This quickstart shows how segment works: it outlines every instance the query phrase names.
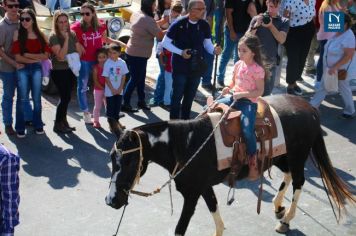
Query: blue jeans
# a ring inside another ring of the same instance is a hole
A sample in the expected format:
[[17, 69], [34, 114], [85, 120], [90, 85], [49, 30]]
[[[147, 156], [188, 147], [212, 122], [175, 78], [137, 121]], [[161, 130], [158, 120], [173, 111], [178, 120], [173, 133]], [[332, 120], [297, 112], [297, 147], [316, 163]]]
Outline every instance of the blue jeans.
[[[13, 104], [13, 100], [15, 93], [15, 92], [17, 85], [17, 75], [16, 71], [14, 72], [0, 72], [0, 76], [2, 80], [3, 86], [3, 97], [1, 105], [2, 107], [3, 117], [3, 121], [6, 127], [12, 125], [13, 121], [12, 112]], [[29, 101], [28, 102], [24, 107], [24, 117], [25, 121], [32, 121], [32, 108]], [[18, 112], [20, 99], [18, 98], [19, 93], [17, 93], [16, 111], [16, 115]]]
[[265, 81], [264, 87], [264, 91], [263, 96], [267, 96], [271, 95], [271, 94], [273, 90], [275, 81], [276, 73], [276, 65], [273, 65], [269, 70], [270, 74], [269, 79], [268, 77]]
[[130, 79], [127, 85], [126, 86], [123, 97], [124, 99], [124, 104], [126, 105], [130, 105], [130, 102], [131, 96], [135, 88], [137, 88], [138, 100], [138, 102], [145, 102], [145, 95], [144, 91], [145, 85], [146, 72], [147, 62], [148, 58], [138, 57], [127, 55], [127, 58], [128, 68], [130, 72]]
[[164, 66], [160, 61], [158, 57], [159, 68], [160, 66], [160, 72], [157, 78], [155, 92], [154, 90], [154, 95], [153, 99], [154, 103], [158, 105], [163, 102], [164, 93], [165, 87]]
[[212, 75], [214, 60], [214, 55], [213, 55], [209, 53], [205, 50], [204, 51], [204, 60], [207, 65], [207, 70], [202, 77], [202, 84], [205, 85], [209, 85], [213, 83], [211, 83]]
[[107, 97], [106, 96], [106, 101], [107, 105], [106, 108], [106, 112], [107, 118], [111, 118], [117, 120], [119, 120], [119, 114], [121, 109], [122, 99], [122, 95], [113, 95], [115, 96]]
[[223, 7], [216, 7], [215, 11], [214, 12], [214, 28], [215, 34], [214, 39], [215, 43], [221, 44], [220, 33], [222, 29], [222, 26], [223, 22], [222, 22], [224, 15], [225, 8]]
[[18, 93], [18, 97], [20, 101], [18, 111], [16, 114], [16, 123], [15, 128], [17, 132], [23, 132], [25, 129], [24, 109], [29, 103], [29, 94], [30, 90], [33, 102], [33, 116], [32, 121], [35, 129], [43, 128], [43, 125], [41, 115], [41, 96], [42, 74], [42, 69], [40, 63], [34, 63], [30, 64], [25, 64], [24, 68], [17, 70]]
[[317, 64], [317, 81], [319, 81], [320, 82], [322, 77], [323, 71], [323, 61], [324, 49], [325, 45], [327, 42], [327, 40], [321, 40], [320, 42], [319, 40], [320, 50], [320, 54]]
[[224, 33], [224, 48], [221, 57], [220, 64], [218, 70], [218, 78], [217, 78], [219, 83], [223, 83], [224, 81], [225, 74], [227, 65], [233, 53], [233, 59], [235, 64], [239, 59], [237, 50], [237, 46], [239, 39], [244, 35], [241, 33], [237, 33], [237, 40], [233, 42], [230, 38], [230, 32], [227, 26], [225, 26]]
[[190, 77], [185, 74], [177, 74], [173, 72], [173, 85], [171, 103], [170, 115], [170, 119], [190, 119], [190, 114], [193, 101], [196, 94], [200, 79], [199, 77]]
[[[251, 156], [255, 154], [256, 154], [257, 149], [255, 131], [255, 124], [256, 118], [257, 104], [253, 102], [248, 99], [243, 99], [236, 101], [233, 107], [235, 109], [241, 111], [241, 127], [242, 133], [246, 143], [246, 149], [247, 155]], [[231, 105], [233, 101], [233, 100], [232, 96], [228, 96], [216, 101], [219, 103], [223, 103], [227, 105]]]
[[77, 97], [79, 106], [81, 111], [85, 112], [89, 111], [87, 98], [88, 84], [90, 74], [95, 63], [96, 62], [81, 61], [81, 66], [78, 79], [77, 80]]

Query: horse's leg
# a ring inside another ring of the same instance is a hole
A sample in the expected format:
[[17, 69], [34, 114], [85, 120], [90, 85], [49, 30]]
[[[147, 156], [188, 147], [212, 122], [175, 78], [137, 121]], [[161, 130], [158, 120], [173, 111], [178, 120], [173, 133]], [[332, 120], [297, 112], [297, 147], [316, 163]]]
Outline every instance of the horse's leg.
[[284, 173], [284, 177], [283, 181], [280, 186], [279, 190], [275, 197], [273, 199], [274, 206], [275, 216], [277, 219], [281, 219], [284, 216], [285, 212], [285, 208], [282, 204], [284, 197], [286, 191], [291, 181], [291, 174], [289, 173]]
[[287, 211], [286, 212], [283, 218], [280, 222], [276, 227], [275, 230], [280, 233], [286, 233], [289, 229], [289, 225], [290, 221], [294, 218], [297, 206], [298, 201], [301, 193], [302, 187], [305, 181], [304, 174], [304, 166], [301, 166], [301, 168], [292, 168], [291, 171], [292, 178], [293, 192], [293, 196], [291, 205]]
[[214, 188], [210, 186], [202, 195], [208, 207], [208, 208], [211, 213], [213, 217], [216, 228], [216, 230], [214, 236], [223, 236], [224, 224], [218, 209], [218, 205], [215, 194], [213, 189]]
[[195, 193], [191, 193], [183, 194], [182, 192], [184, 199], [183, 209], [179, 220], [175, 230], [175, 235], [178, 236], [183, 236], [185, 233], [191, 218], [194, 213], [196, 205], [200, 195]]

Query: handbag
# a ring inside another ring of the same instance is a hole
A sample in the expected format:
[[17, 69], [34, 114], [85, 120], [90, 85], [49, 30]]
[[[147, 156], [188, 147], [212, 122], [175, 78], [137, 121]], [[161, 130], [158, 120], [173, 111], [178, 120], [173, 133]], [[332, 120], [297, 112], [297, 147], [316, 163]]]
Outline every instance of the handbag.
[[347, 77], [347, 70], [343, 69], [339, 69], [341, 70], [338, 70], [338, 80], [345, 80]]
[[337, 74], [330, 74], [329, 75], [328, 70], [330, 68], [326, 67], [323, 73], [322, 78], [323, 78], [322, 82], [326, 91], [329, 92], [337, 92], [338, 90], [338, 83]]

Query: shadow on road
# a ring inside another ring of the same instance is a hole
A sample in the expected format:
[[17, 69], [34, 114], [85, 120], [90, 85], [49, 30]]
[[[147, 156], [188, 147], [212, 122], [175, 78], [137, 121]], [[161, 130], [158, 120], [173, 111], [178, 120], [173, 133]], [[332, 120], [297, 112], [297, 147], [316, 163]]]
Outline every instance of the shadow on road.
[[[28, 134], [26, 138], [20, 139], [12, 135], [10, 139], [16, 146], [18, 150], [18, 153], [23, 161], [22, 164], [23, 170], [33, 177], [48, 177], [48, 184], [55, 189], [61, 189], [65, 187], [75, 187], [78, 183], [78, 176], [82, 169], [88, 172], [91, 172], [100, 177], [105, 178], [109, 178], [111, 173], [107, 163], [110, 162], [109, 153], [102, 151], [93, 145], [85, 141], [74, 133], [72, 134], [58, 136], [71, 147], [66, 149], [54, 145], [46, 134], [42, 135]], [[99, 145], [105, 150], [110, 150], [113, 142], [110, 140], [115, 140], [113, 136], [109, 138], [109, 135], [104, 136], [101, 134], [94, 134]]]
[[[325, 106], [323, 103], [320, 107], [321, 117], [321, 124], [331, 130], [348, 139], [351, 143], [356, 144], [356, 124], [355, 126], [356, 119], [347, 120], [338, 118], [338, 116], [342, 114], [342, 109], [344, 105], [340, 95], [328, 95], [325, 100], [328, 103], [333, 105], [331, 106]], [[355, 91], [353, 94], [355, 95]]]
[[54, 146], [50, 139], [45, 135], [32, 135], [31, 138], [27, 137], [24, 139], [19, 139], [13, 136], [9, 136], [10, 140], [17, 146], [19, 156], [21, 157], [23, 170], [33, 177], [48, 177], [48, 184], [55, 189], [61, 189], [65, 187], [75, 187], [78, 183], [78, 175], [82, 169], [77, 166], [69, 165], [68, 160], [75, 155], [72, 149], [64, 149], [58, 146]]

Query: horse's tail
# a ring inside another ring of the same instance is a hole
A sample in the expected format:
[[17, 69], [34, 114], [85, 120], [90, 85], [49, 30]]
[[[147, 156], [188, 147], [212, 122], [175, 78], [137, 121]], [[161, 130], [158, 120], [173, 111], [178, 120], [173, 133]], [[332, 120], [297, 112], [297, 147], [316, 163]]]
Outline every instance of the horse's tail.
[[[331, 162], [327, 152], [323, 136], [322, 135], [321, 128], [318, 136], [313, 145], [313, 158], [316, 162], [320, 172], [324, 186], [326, 185], [327, 190], [332, 197], [332, 199], [338, 210], [338, 217], [335, 216], [338, 222], [343, 213], [346, 213], [345, 204], [345, 200], [350, 200], [348, 201], [352, 203], [356, 203], [356, 199], [354, 195], [351, 191], [349, 187], [337, 174]], [[333, 205], [331, 205], [333, 209]]]

